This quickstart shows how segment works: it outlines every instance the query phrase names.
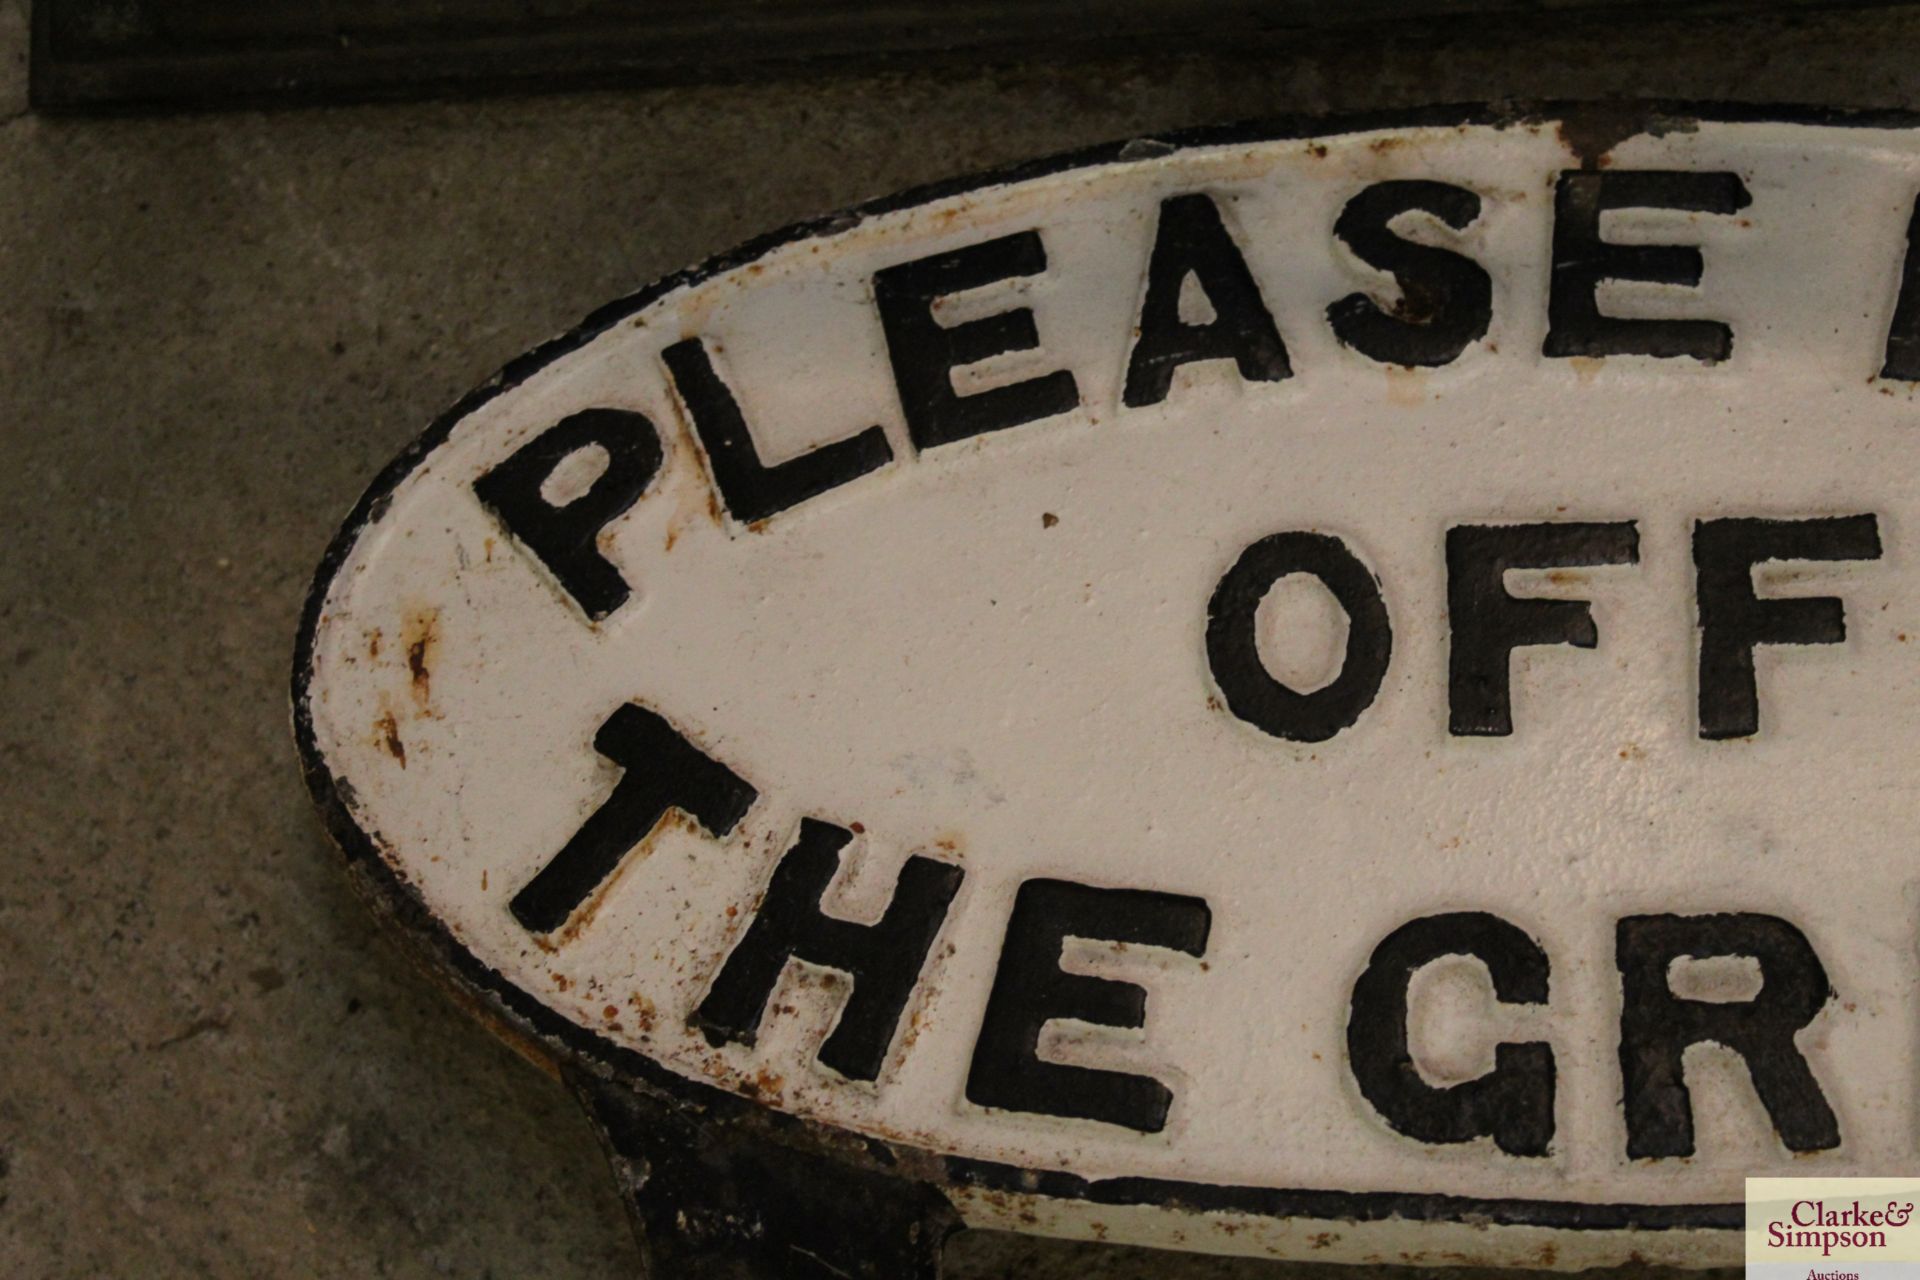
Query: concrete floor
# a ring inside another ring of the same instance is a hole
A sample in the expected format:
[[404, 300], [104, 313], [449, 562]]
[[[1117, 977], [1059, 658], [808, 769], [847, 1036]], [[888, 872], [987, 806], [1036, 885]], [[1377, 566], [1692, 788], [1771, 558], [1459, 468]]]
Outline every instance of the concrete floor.
[[[1920, 13], [1908, 10], [1508, 36], [1464, 32], [1435, 46], [1370, 35], [1247, 62], [1112, 63], [436, 104], [98, 121], [46, 120], [23, 112], [24, 23], [17, 0], [0, 3], [0, 837], [0, 1275], [26, 1277], [633, 1277], [638, 1258], [591, 1133], [560, 1088], [516, 1059], [415, 974], [344, 886], [298, 778], [287, 727], [286, 678], [297, 604], [333, 526], [382, 464], [458, 393], [603, 301], [764, 229], [910, 184], [1136, 132], [1290, 111], [1328, 111], [1460, 99], [1631, 94], [1915, 107], [1920, 101]], [[981, 1236], [950, 1250], [954, 1276], [1259, 1277], [1334, 1272]]]

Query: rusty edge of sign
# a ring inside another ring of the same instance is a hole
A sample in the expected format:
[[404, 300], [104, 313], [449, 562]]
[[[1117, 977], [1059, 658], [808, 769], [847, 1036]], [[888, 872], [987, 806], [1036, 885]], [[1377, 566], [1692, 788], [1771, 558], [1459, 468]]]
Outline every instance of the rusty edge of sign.
[[[800, 241], [842, 234], [877, 216], [978, 190], [1109, 164], [1160, 158], [1186, 149], [1331, 137], [1390, 129], [1554, 126], [1583, 168], [1601, 168], [1610, 149], [1633, 136], [1689, 131], [1699, 123], [1763, 123], [1885, 129], [1920, 127], [1920, 113], [1902, 110], [1636, 100], [1619, 102], [1501, 102], [1322, 117], [1294, 116], [1135, 138], [927, 185], [778, 229], [591, 312], [576, 328], [518, 357], [444, 413], [377, 476], [328, 546], [303, 607], [291, 675], [293, 729], [307, 786], [361, 896], [411, 943], [410, 952], [451, 995], [523, 1055], [568, 1082], [589, 1106], [617, 1164], [630, 1159], [613, 1132], [622, 1122], [609, 1111], [623, 1091], [646, 1103], [652, 1116], [722, 1135], [728, 1143], [769, 1144], [828, 1160], [853, 1175], [982, 1193], [1059, 1199], [1103, 1206], [1159, 1206], [1190, 1212], [1355, 1222], [1412, 1221], [1599, 1231], [1743, 1230], [1743, 1203], [1634, 1204], [1382, 1191], [1359, 1192], [1224, 1185], [1144, 1177], [1096, 1179], [935, 1152], [790, 1115], [718, 1087], [684, 1077], [561, 1016], [481, 961], [430, 912], [415, 889], [381, 857], [377, 838], [357, 825], [351, 787], [328, 772], [315, 740], [310, 708], [314, 640], [335, 575], [364, 529], [382, 516], [394, 490], [468, 415], [654, 302]], [[957, 1215], [943, 1204], [921, 1207], [941, 1236], [959, 1228]]]

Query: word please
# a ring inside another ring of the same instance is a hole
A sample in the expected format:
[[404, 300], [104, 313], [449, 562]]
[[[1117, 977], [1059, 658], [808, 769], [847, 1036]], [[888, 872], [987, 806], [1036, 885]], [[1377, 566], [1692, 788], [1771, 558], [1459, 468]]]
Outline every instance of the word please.
[[[1038, 227], [878, 268], [867, 279], [907, 446], [916, 454], [1078, 411], [1083, 391], [1074, 372], [1048, 356], [1033, 310], [1017, 306], [948, 325], [939, 318], [944, 300], [1045, 274], [1049, 259]], [[1612, 170], [1556, 174], [1543, 359], [1625, 356], [1717, 363], [1730, 357], [1736, 336], [1730, 323], [1709, 317], [1628, 318], [1606, 315], [1597, 301], [1604, 283], [1640, 281], [1690, 289], [1706, 269], [1701, 250], [1688, 244], [1612, 243], [1601, 236], [1603, 214], [1638, 209], [1699, 216], [1732, 215], [1752, 203], [1744, 181], [1731, 171]], [[1189, 191], [1160, 201], [1136, 310], [1111, 318], [1123, 363], [1121, 414], [1168, 402], [1182, 368], [1203, 364], [1228, 369], [1246, 383], [1280, 383], [1295, 376], [1289, 349], [1234, 231], [1212, 195]], [[1488, 335], [1494, 295], [1488, 270], [1466, 253], [1409, 239], [1398, 232], [1409, 214], [1459, 234], [1479, 221], [1483, 198], [1466, 187], [1429, 179], [1370, 183], [1347, 200], [1331, 231], [1353, 258], [1393, 285], [1394, 302], [1359, 291], [1328, 301], [1325, 322], [1342, 345], [1380, 364], [1430, 368], [1450, 364]], [[540, 560], [591, 621], [606, 619], [627, 602], [632, 588], [599, 548], [598, 535], [646, 495], [669, 455], [652, 420], [630, 409], [602, 407], [572, 413], [524, 444], [476, 481], [475, 492], [514, 537]], [[657, 363], [689, 426], [719, 507], [740, 525], [758, 524], [895, 463], [895, 445], [883, 425], [829, 426], [830, 440], [770, 463], [715, 357], [723, 345], [696, 333], [661, 350]], [[1889, 263], [1902, 263], [1898, 299], [1878, 364], [1881, 378], [1920, 382], [1920, 255], [1889, 243]], [[542, 490], [561, 462], [584, 450], [596, 450], [605, 464], [584, 495], [550, 502]], [[998, 385], [962, 390], [966, 370], [1002, 364], [1010, 356], [1044, 371]], [[860, 361], [849, 359], [840, 377], [869, 377]], [[1920, 212], [1907, 239], [1920, 235]]]

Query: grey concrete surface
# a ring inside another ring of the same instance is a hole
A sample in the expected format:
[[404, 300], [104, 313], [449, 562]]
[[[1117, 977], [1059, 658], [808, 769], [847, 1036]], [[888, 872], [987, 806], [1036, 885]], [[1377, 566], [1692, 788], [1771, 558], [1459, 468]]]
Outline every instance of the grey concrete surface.
[[[1377, 32], [1250, 62], [1135, 62], [733, 85], [651, 92], [129, 120], [49, 120], [21, 113], [21, 11], [0, 6], [0, 986], [0, 1277], [624, 1277], [640, 1265], [591, 1134], [559, 1087], [512, 1056], [414, 972], [344, 887], [300, 784], [289, 740], [285, 686], [296, 608], [334, 524], [383, 463], [458, 393], [603, 301], [764, 229], [902, 186], [1130, 133], [1268, 114], [1497, 97], [1636, 94], [1912, 107], [1920, 97], [1920, 13], [1910, 10], [1514, 34], [1470, 31], [1422, 45]], [[1242, 1277], [1338, 1272], [979, 1236], [950, 1250], [954, 1276]]]

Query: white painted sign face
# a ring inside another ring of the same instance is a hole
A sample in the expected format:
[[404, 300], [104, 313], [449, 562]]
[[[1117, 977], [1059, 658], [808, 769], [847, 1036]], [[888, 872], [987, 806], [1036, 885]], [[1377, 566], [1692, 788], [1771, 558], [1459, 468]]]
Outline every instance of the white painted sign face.
[[1887, 1173], [1920, 1155], [1916, 736], [1920, 718], [1920, 261], [1910, 262], [1920, 134], [1879, 121], [1668, 119], [1615, 133], [1491, 115], [1295, 138], [1243, 133], [1111, 150], [903, 199], [770, 238], [606, 310], [468, 399], [379, 480], [324, 564], [303, 634], [295, 712], [310, 773], [336, 828], [502, 1018], [558, 1056], [629, 1063], [897, 1149], [974, 1224], [1298, 1257], [1560, 1264], [1738, 1259], [1744, 1176]]

